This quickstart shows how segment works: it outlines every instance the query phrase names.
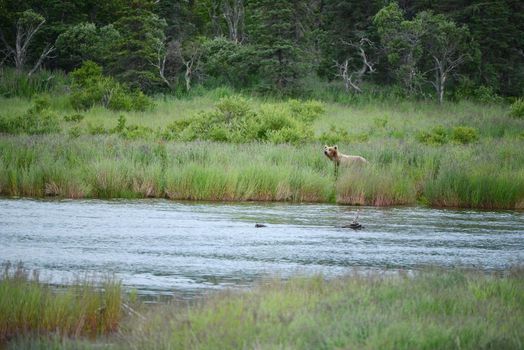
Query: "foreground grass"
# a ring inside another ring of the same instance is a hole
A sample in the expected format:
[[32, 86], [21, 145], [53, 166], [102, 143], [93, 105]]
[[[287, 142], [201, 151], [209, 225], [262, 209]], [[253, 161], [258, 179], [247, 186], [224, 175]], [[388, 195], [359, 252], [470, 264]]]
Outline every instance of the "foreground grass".
[[58, 293], [54, 293], [49, 286], [40, 283], [37, 274], [30, 275], [27, 271], [20, 266], [13, 268], [6, 264], [0, 280], [0, 344], [14, 337], [47, 335], [52, 333], [59, 337], [66, 337], [95, 336], [109, 333], [116, 330], [121, 318], [121, 292], [120, 283], [113, 280], [103, 281], [102, 290], [96, 289], [92, 282], [86, 280], [76, 285], [62, 290]]
[[128, 317], [121, 325], [119, 335], [94, 343], [83, 340], [69, 340], [57, 337], [38, 339], [24, 338], [12, 343], [13, 347], [97, 348], [170, 349], [343, 349], [521, 349], [524, 343], [524, 270], [514, 269], [502, 274], [489, 274], [459, 270], [429, 270], [417, 272], [414, 277], [403, 273], [390, 275], [377, 273], [357, 274], [325, 281], [321, 276], [297, 277], [285, 282], [278, 279], [264, 281], [249, 291], [212, 294], [190, 304], [175, 302], [155, 306], [135, 305], [142, 315]]

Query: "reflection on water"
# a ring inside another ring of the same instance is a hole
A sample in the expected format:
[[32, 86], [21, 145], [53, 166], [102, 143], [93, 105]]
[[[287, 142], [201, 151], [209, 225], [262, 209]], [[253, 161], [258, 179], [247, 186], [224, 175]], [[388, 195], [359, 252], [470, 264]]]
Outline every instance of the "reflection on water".
[[[359, 220], [366, 228], [356, 231], [336, 227], [351, 222], [357, 208], [322, 204], [256, 204], [182, 203], [162, 200], [110, 201], [91, 200], [77, 201], [4, 200], [0, 201], [0, 261], [23, 261], [26, 267], [38, 269], [44, 277], [52, 276], [57, 283], [62, 279], [89, 274], [115, 273], [128, 286], [136, 287], [143, 293], [170, 293], [175, 290], [189, 293], [204, 289], [249, 285], [253, 280], [266, 275], [287, 275], [321, 272], [328, 276], [346, 274], [354, 267], [373, 268], [417, 268], [424, 265], [453, 266], [473, 266], [485, 269], [501, 269], [524, 262], [524, 214], [517, 212], [486, 212], [466, 210], [441, 210], [422, 208], [361, 208]], [[268, 227], [255, 229], [255, 223], [264, 223]]]

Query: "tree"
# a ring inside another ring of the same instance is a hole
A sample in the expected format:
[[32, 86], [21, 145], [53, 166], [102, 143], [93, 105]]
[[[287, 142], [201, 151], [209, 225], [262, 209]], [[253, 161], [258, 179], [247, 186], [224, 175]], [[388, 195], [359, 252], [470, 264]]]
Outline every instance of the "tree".
[[[423, 11], [417, 14], [413, 20], [405, 20], [404, 14], [396, 3], [391, 3], [378, 12], [374, 19], [383, 46], [386, 52], [389, 63], [393, 66], [396, 77], [410, 94], [416, 93], [420, 88], [421, 83], [430, 82], [435, 89], [438, 101], [442, 104], [444, 97], [445, 89], [452, 75], [457, 71], [458, 67], [476, 55], [477, 51], [476, 44], [472, 39], [466, 26], [460, 27], [443, 15], [435, 14], [430, 11]], [[428, 78], [428, 75], [433, 75], [433, 78]]]
[[111, 71], [119, 81], [126, 83], [132, 88], [138, 88], [144, 91], [151, 90], [160, 83], [157, 73], [151, 63], [157, 60], [158, 54], [158, 48], [164, 45], [165, 38], [164, 31], [166, 27], [166, 22], [148, 9], [149, 7], [148, 3], [144, 4], [137, 2], [131, 8], [127, 10], [126, 14], [113, 24], [120, 34], [120, 39], [116, 44], [113, 61], [110, 63]]
[[296, 87], [301, 71], [300, 59], [299, 59], [301, 51], [296, 42], [295, 12], [294, 1], [290, 0], [285, 0], [276, 2], [268, 0], [260, 0], [253, 4], [252, 22], [250, 30], [250, 42], [257, 46], [257, 53], [261, 66], [261, 74], [264, 78], [268, 88], [275, 88], [281, 92], [289, 91]]
[[374, 62], [368, 58], [365, 50], [365, 46], [372, 47], [373, 43], [367, 38], [363, 38], [357, 43], [347, 42], [343, 41], [343, 44], [357, 50], [361, 61], [360, 68], [356, 70], [351, 70], [351, 66], [350, 64], [353, 59], [351, 57], [344, 60], [343, 63], [336, 62], [336, 66], [338, 70], [337, 76], [341, 77], [344, 82], [346, 91], [354, 91], [359, 93], [362, 92], [360, 86], [364, 76], [367, 73], [371, 73], [375, 72], [374, 66]]
[[404, 19], [404, 14], [397, 3], [391, 3], [379, 11], [375, 16], [373, 20], [380, 38], [381, 43], [385, 51], [387, 59], [393, 68], [393, 73], [397, 81], [404, 87], [408, 94], [413, 95], [419, 92], [421, 84], [423, 81], [419, 66], [420, 61], [423, 53], [422, 38], [424, 29], [422, 23], [416, 20], [410, 21]]
[[191, 88], [191, 84], [195, 76], [199, 74], [201, 70], [200, 63], [201, 56], [203, 51], [201, 42], [197, 40], [193, 41], [189, 41], [183, 44], [179, 42], [172, 42], [173, 50], [184, 65], [184, 76], [186, 87], [186, 91], [189, 91]]
[[223, 0], [223, 16], [226, 21], [228, 27], [229, 33], [229, 39], [235, 43], [243, 42], [244, 20], [244, 15], [245, 11], [244, 6], [244, 0]]
[[85, 61], [90, 60], [102, 65], [106, 64], [110, 61], [115, 45], [120, 38], [120, 33], [115, 29], [113, 25], [107, 25], [98, 29], [94, 23], [81, 23], [74, 26], [69, 27], [67, 31], [59, 35], [56, 41], [56, 45], [58, 54], [58, 60], [61, 67], [67, 70], [71, 70], [80, 66]]
[[437, 15], [430, 12], [423, 11], [418, 14], [415, 20], [420, 23], [424, 27], [423, 35], [424, 49], [432, 63], [430, 71], [434, 73], [434, 79], [430, 80], [435, 89], [439, 103], [443, 103], [444, 97], [445, 89], [450, 77], [457, 69], [461, 65], [475, 56], [477, 49], [476, 43], [472, 39], [466, 26], [459, 27], [453, 21], [449, 20], [443, 15]]
[[[21, 72], [24, 68], [28, 57], [29, 47], [36, 33], [39, 31], [46, 21], [44, 17], [32, 10], [27, 10], [21, 13], [16, 23], [16, 37], [14, 47], [9, 44], [2, 31], [0, 31], [0, 38], [6, 47], [8, 56], [13, 58], [17, 72]], [[46, 58], [56, 49], [47, 43], [42, 52], [30, 71], [29, 71], [28, 75], [32, 75], [41, 65]]]

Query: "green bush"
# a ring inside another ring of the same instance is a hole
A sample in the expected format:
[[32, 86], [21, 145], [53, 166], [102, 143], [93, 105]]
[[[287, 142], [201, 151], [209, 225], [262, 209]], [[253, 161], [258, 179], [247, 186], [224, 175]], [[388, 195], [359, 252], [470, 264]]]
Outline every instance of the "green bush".
[[451, 136], [451, 140], [455, 142], [463, 144], [467, 144], [478, 140], [479, 136], [477, 130], [473, 128], [465, 126], [458, 126], [453, 128]]
[[49, 101], [43, 98], [39, 98], [34, 101], [34, 106], [30, 107], [24, 114], [12, 117], [0, 116], [0, 132], [15, 134], [23, 133], [30, 134], [40, 134], [55, 133], [60, 131], [59, 117], [49, 109]]
[[71, 103], [74, 108], [82, 110], [88, 109], [96, 105], [101, 105], [111, 110], [138, 111], [143, 111], [152, 107], [152, 101], [139, 90], [130, 91], [125, 85], [121, 84], [110, 77], [107, 77], [102, 74], [102, 68], [95, 63], [87, 60], [82, 66], [71, 73], [73, 78], [71, 98]]
[[150, 138], [155, 134], [152, 128], [136, 125], [127, 125], [127, 121], [124, 115], [120, 115], [117, 123], [116, 127], [110, 130], [109, 132], [119, 134], [122, 138], [127, 139], [145, 139]]
[[448, 133], [446, 129], [442, 126], [437, 126], [429, 131], [421, 131], [416, 137], [418, 141], [425, 144], [434, 145], [440, 145], [448, 143]]
[[101, 123], [96, 123], [94, 124], [88, 123], [87, 126], [88, 133], [91, 135], [96, 135], [107, 134], [108, 132], [103, 126]]
[[77, 138], [82, 134], [82, 130], [80, 126], [76, 125], [72, 127], [68, 130], [68, 135], [72, 138]]
[[323, 111], [323, 105], [315, 101], [300, 102], [293, 100], [286, 103], [262, 104], [257, 112], [251, 108], [249, 101], [239, 96], [229, 96], [221, 99], [217, 104], [215, 110], [208, 112], [201, 112], [190, 119], [177, 121], [169, 125], [162, 133], [163, 139], [188, 141], [197, 140], [208, 140], [240, 143], [254, 141], [269, 141], [275, 143], [297, 143], [314, 137], [311, 124]]
[[341, 127], [337, 127], [336, 125], [331, 125], [329, 130], [322, 132], [318, 139], [321, 142], [325, 144], [350, 143], [355, 142], [367, 142], [369, 139], [369, 134], [364, 132], [356, 134], [351, 134], [345, 129]]
[[524, 118], [524, 98], [521, 98], [517, 100], [511, 105], [510, 112], [510, 116], [516, 118]]
[[79, 122], [83, 120], [84, 119], [84, 115], [76, 113], [77, 114], [65, 115], [64, 117], [64, 121], [69, 122]]

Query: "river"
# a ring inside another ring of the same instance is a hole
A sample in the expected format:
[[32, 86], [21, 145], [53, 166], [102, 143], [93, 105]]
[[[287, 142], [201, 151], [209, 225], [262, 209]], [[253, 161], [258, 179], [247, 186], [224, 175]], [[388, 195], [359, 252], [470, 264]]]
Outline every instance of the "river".
[[[137, 289], [140, 294], [198, 293], [212, 289], [249, 286], [261, 277], [321, 273], [328, 277], [347, 274], [353, 271], [407, 269], [412, 270], [427, 266], [454, 267], [471, 267], [487, 270], [502, 270], [524, 262], [524, 216], [522, 212], [501, 211], [447, 210], [418, 207], [385, 208], [367, 207], [360, 208], [325, 204], [233, 203], [176, 202], [164, 200], [54, 200], [0, 199], [0, 261], [23, 262], [25, 267], [38, 270], [43, 278], [53, 283], [70, 282], [77, 277], [113, 274], [122, 279], [124, 286]], [[363, 229], [357, 231], [339, 227], [351, 222], [358, 210]], [[256, 228], [254, 223], [263, 223], [268, 227]]]

